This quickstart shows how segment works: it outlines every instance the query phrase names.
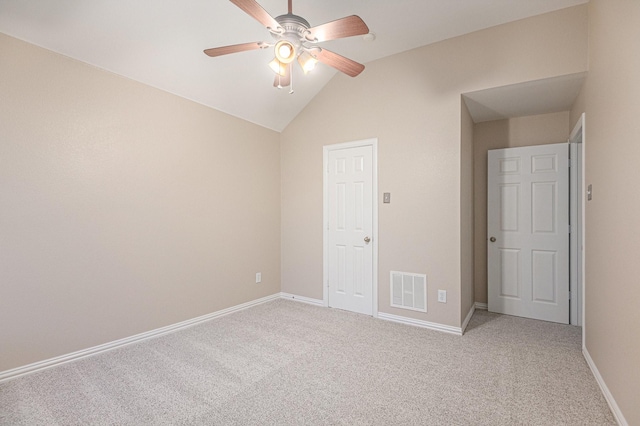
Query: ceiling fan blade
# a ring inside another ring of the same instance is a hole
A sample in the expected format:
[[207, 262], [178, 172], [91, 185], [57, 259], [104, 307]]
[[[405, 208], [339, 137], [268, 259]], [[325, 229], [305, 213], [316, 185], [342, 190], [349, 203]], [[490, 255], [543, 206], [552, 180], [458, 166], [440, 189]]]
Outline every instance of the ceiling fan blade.
[[336, 69], [352, 77], [359, 75], [364, 70], [365, 66], [352, 60], [335, 53], [326, 49], [320, 48], [308, 49], [308, 52], [319, 61]]
[[278, 22], [263, 8], [254, 0], [230, 0], [231, 2], [258, 21], [263, 25], [269, 29], [273, 30], [275, 32], [280, 32], [281, 28]]
[[203, 51], [207, 56], [214, 57], [234, 53], [251, 50], [255, 50], [263, 47], [263, 42], [250, 42], [252, 43], [247, 43], [227, 46], [207, 49]]
[[369, 34], [369, 29], [363, 20], [359, 16], [353, 15], [317, 26], [309, 29], [310, 34], [307, 35], [307, 39], [310, 41], [320, 42], [359, 35]]
[[291, 66], [290, 64], [284, 67], [285, 71], [285, 75], [283, 76], [278, 75], [280, 74], [276, 74], [274, 81], [274, 87], [286, 87], [290, 85], [291, 80], [291, 76], [290, 71]]

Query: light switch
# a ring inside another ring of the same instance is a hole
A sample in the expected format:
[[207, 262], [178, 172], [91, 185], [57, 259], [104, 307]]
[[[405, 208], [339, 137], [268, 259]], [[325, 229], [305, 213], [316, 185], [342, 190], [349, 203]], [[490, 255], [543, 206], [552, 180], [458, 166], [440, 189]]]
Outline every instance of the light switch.
[[383, 196], [383, 203], [390, 203], [390, 193], [384, 193]]

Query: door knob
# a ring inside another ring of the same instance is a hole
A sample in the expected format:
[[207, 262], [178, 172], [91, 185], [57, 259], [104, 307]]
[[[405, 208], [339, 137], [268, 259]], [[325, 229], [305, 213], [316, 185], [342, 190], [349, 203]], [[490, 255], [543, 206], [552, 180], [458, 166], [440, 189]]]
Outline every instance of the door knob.
[[370, 237], [366, 236], [364, 239], [364, 241], [365, 243], [369, 243], [371, 241]]
[[491, 242], [495, 242], [496, 240], [496, 238], [495, 237], [491, 237], [490, 240]]

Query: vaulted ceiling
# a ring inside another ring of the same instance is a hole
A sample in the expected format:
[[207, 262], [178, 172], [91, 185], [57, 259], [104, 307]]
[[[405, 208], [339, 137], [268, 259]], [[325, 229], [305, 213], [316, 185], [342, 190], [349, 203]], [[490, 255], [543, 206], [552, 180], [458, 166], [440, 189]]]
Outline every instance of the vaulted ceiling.
[[[270, 49], [245, 52], [214, 58], [207, 57], [202, 51], [208, 48], [240, 43], [273, 40], [267, 30], [228, 0], [155, 1], [151, 0], [0, 0], [0, 32], [189, 99], [277, 131], [282, 131], [338, 71], [320, 63], [312, 73], [304, 76], [300, 70], [294, 72], [294, 94], [273, 87], [274, 74], [267, 65], [274, 55]], [[359, 36], [322, 43], [321, 46], [365, 64], [380, 58], [467, 33], [512, 21], [584, 3], [589, 0], [374, 0], [293, 0], [293, 13], [304, 17], [313, 26], [353, 14], [360, 16], [376, 36], [373, 42]], [[257, 0], [273, 17], [287, 13], [287, 0]]]

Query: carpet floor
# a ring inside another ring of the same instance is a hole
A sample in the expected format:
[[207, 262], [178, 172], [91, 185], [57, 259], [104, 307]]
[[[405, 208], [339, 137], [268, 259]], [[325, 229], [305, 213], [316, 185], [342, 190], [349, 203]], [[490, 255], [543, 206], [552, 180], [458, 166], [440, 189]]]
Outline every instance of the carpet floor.
[[371, 317], [284, 300], [278, 300], [225, 316], [184, 330], [72, 362], [0, 384], [0, 425], [423, 425], [607, 425], [616, 423], [581, 353], [581, 328], [476, 311], [463, 337], [380, 320]]

